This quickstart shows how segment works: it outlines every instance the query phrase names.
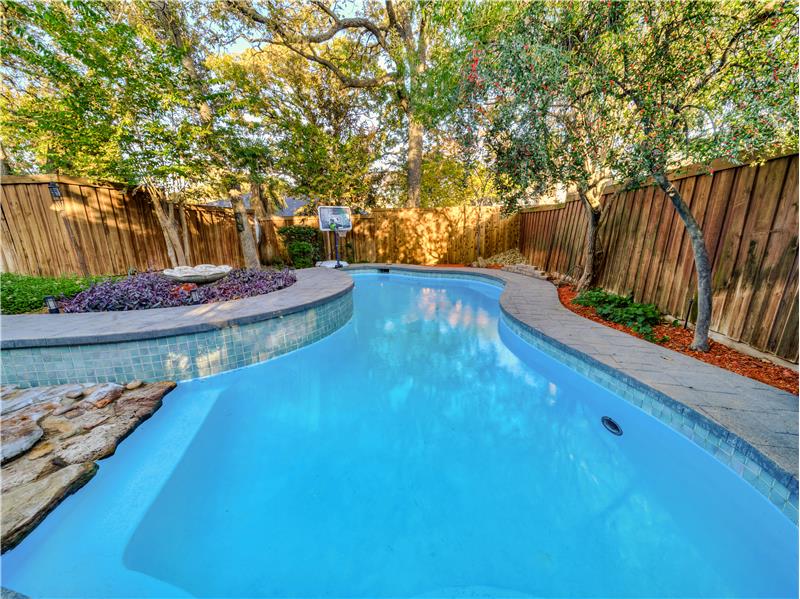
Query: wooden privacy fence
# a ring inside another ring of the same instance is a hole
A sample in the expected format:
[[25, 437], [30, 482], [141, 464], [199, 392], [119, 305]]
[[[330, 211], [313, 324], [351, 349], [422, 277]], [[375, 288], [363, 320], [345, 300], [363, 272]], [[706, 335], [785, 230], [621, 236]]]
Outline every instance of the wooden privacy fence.
[[[2, 271], [24, 274], [54, 276], [69, 274], [97, 275], [126, 273], [131, 267], [141, 271], [170, 267], [164, 237], [153, 211], [149, 198], [142, 193], [128, 193], [122, 187], [92, 183], [86, 180], [52, 176], [6, 177], [0, 186], [0, 207], [2, 211]], [[242, 264], [242, 258], [231, 210], [187, 207], [186, 214], [192, 256], [209, 263]], [[53, 197], [50, 186], [52, 182], [62, 197]]]
[[[519, 216], [501, 217], [500, 207], [462, 207], [423, 209], [396, 209], [374, 210], [368, 215], [353, 215], [353, 229], [345, 238], [342, 256], [353, 262], [380, 262], [426, 264], [467, 264], [476, 260], [480, 256], [486, 257], [517, 247], [519, 235]], [[275, 227], [301, 224], [318, 227], [317, 217], [272, 218]], [[325, 233], [324, 244], [326, 255], [332, 256], [332, 237]]]
[[[0, 207], [2, 211], [2, 271], [24, 274], [55, 276], [66, 274], [120, 274], [134, 268], [140, 271], [167, 268], [169, 264], [164, 237], [153, 212], [149, 199], [142, 193], [129, 193], [122, 187], [57, 176], [33, 176], [29, 177], [5, 177], [0, 186]], [[501, 218], [499, 207], [459, 207], [455, 208], [378, 210], [367, 216], [354, 216], [354, 230], [346, 236], [343, 255], [353, 262], [403, 262], [424, 264], [467, 263], [518, 246], [518, 216]], [[192, 263], [244, 265], [231, 209], [188, 205], [186, 216]], [[275, 218], [270, 219], [275, 227], [293, 224], [317, 225], [316, 217]], [[256, 223], [251, 212], [250, 226], [262, 232], [267, 223]], [[50, 183], [55, 183], [60, 199], [51, 195]], [[265, 245], [267, 236], [260, 235], [260, 243]], [[325, 235], [327, 249], [331, 236]]]
[[[794, 362], [798, 360], [798, 155], [775, 158], [759, 166], [729, 166], [708, 174], [693, 172], [675, 178], [676, 184], [703, 229], [713, 267], [713, 306], [712, 331]], [[598, 231], [602, 265], [597, 278], [598, 286], [622, 295], [633, 293], [635, 300], [654, 304], [665, 313], [683, 318], [697, 290], [692, 250], [683, 224], [666, 195], [653, 185], [631, 190], [609, 189], [604, 196], [604, 210]], [[520, 250], [531, 263], [552, 272], [573, 276], [582, 269], [586, 222], [582, 203], [573, 200], [559, 206], [540, 207], [520, 214]]]

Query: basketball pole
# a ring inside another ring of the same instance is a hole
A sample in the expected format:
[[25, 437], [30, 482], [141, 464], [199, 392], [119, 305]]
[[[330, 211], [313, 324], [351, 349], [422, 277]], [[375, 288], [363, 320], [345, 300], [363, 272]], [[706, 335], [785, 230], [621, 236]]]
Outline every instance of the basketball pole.
[[335, 253], [336, 263], [334, 268], [342, 268], [339, 258], [338, 237], [337, 230], [336, 232], [337, 224], [331, 220], [330, 224], [330, 228], [333, 234], [334, 240]]

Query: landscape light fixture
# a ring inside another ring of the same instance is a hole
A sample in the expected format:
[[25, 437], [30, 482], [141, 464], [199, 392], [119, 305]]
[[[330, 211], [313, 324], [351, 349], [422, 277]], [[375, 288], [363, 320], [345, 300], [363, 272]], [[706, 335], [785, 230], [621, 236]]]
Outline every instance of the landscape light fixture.
[[63, 201], [57, 182], [50, 182], [48, 185], [49, 191], [53, 201], [59, 203]]
[[56, 314], [60, 312], [55, 296], [49, 295], [49, 296], [45, 296], [44, 301], [49, 313]]
[[190, 299], [192, 303], [193, 304], [199, 304], [201, 300], [199, 292], [197, 289], [193, 289], [190, 293]]

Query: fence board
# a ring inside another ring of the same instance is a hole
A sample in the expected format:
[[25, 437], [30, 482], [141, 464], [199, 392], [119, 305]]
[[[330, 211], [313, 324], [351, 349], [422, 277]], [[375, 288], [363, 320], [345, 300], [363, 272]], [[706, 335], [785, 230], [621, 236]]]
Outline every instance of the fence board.
[[641, 212], [639, 216], [639, 225], [636, 229], [635, 242], [631, 256], [630, 266], [626, 280], [625, 286], [633, 292], [636, 297], [637, 291], [637, 279], [644, 278], [640, 276], [643, 261], [646, 251], [646, 234], [653, 202], [653, 188], [649, 187], [644, 190], [644, 194], [641, 201]]
[[15, 270], [12, 272], [28, 272], [31, 268], [31, 262], [28, 250], [21, 237], [24, 227], [18, 227], [16, 219], [20, 214], [14, 210], [12, 205], [15, 200], [17, 190], [7, 190], [1, 186], [0, 187], [3, 191], [1, 196], [3, 219], [8, 229], [8, 235], [4, 235], [3, 240], [4, 248], [10, 239], [13, 250], [13, 258], [10, 259], [15, 265]]
[[[732, 339], [796, 362], [798, 357], [798, 156], [777, 157], [759, 166], [722, 165], [711, 175], [700, 169], [688, 169], [674, 180], [704, 231], [712, 267], [713, 312], [711, 329]], [[598, 270], [597, 285], [625, 296], [632, 292], [637, 300], [654, 303], [664, 312], [682, 318], [691, 297], [696, 294], [696, 275], [691, 245], [679, 216], [663, 192], [652, 185], [633, 190], [606, 189], [598, 234], [598, 250], [604, 259]], [[585, 217], [575, 220], [580, 201], [573, 199], [564, 204], [527, 210], [520, 213], [520, 250], [530, 263], [561, 275], [576, 276], [576, 265], [583, 265], [582, 247], [586, 224]]]
[[[732, 311], [728, 305], [729, 287], [735, 286], [738, 281], [738, 275], [734, 269], [750, 204], [755, 176], [758, 168], [737, 169], [736, 178], [723, 232], [723, 238], [720, 252], [714, 266], [714, 274], [712, 280], [713, 299], [714, 305], [711, 326], [713, 330], [720, 330], [724, 327], [723, 320], [727, 322]], [[733, 302], [732, 295], [729, 301]]]
[[775, 317], [769, 304], [776, 304], [779, 297], [775, 295], [787, 280], [788, 270], [792, 268], [795, 260], [788, 248], [796, 247], [796, 242], [791, 244], [791, 235], [796, 233], [796, 227], [791, 231], [786, 227], [797, 213], [797, 165], [794, 159], [784, 165], [780, 186], [780, 192], [776, 194], [774, 203], [766, 202], [760, 207], [762, 215], [756, 227], [758, 234], [758, 244], [763, 250], [759, 264], [750, 271], [750, 286], [752, 290], [747, 313], [749, 317], [745, 320], [741, 329], [740, 338], [757, 341], [762, 336], [759, 330], [761, 323], [769, 322]]

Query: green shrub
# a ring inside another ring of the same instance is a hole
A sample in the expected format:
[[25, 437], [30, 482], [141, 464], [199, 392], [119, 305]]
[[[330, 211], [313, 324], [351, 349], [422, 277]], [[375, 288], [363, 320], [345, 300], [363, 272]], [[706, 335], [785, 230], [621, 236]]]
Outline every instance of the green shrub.
[[319, 231], [315, 228], [309, 226], [299, 225], [294, 225], [290, 226], [279, 227], [278, 232], [286, 242], [287, 244], [296, 241], [303, 241], [314, 245], [318, 243]]
[[293, 241], [288, 243], [287, 248], [290, 258], [294, 267], [299, 269], [312, 267], [315, 263], [315, 248], [311, 243], [304, 241]]
[[279, 227], [278, 232], [284, 240], [291, 261], [295, 268], [305, 268], [313, 266], [319, 258], [321, 254], [321, 238], [318, 230], [313, 227], [298, 225]]
[[45, 296], [51, 295], [57, 298], [63, 297], [73, 297], [94, 283], [110, 278], [105, 276], [95, 277], [40, 277], [21, 275], [9, 273], [0, 273], [0, 311], [4, 314], [16, 314], [37, 311], [43, 308]]
[[658, 339], [654, 336], [653, 327], [661, 324], [661, 314], [653, 304], [643, 304], [635, 302], [631, 298], [617, 295], [598, 289], [592, 289], [580, 293], [572, 302], [585, 306], [594, 307], [598, 315], [605, 320], [627, 326], [648, 340], [654, 342], [664, 341], [669, 339], [665, 337]]

